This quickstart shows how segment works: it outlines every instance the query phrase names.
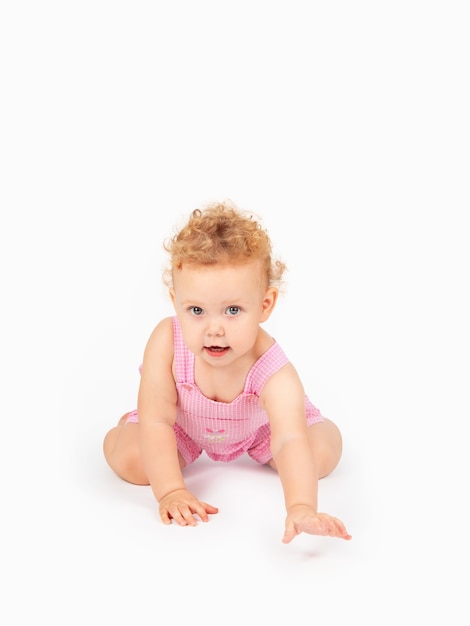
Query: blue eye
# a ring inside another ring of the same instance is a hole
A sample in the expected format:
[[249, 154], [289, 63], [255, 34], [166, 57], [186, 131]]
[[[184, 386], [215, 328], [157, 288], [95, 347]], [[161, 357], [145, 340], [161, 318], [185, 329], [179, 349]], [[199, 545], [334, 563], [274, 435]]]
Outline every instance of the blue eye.
[[236, 306], [229, 306], [226, 310], [226, 314], [230, 316], [234, 316], [239, 314], [240, 312], [240, 307]]
[[192, 314], [196, 316], [200, 316], [203, 314], [203, 310], [202, 308], [197, 306], [192, 306], [194, 307], [190, 307], [189, 310]]

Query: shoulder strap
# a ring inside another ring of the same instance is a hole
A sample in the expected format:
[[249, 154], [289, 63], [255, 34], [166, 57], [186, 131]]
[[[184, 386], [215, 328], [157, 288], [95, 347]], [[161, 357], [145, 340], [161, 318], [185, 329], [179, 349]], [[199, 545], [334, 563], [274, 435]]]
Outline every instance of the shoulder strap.
[[279, 345], [275, 342], [258, 360], [252, 367], [248, 374], [245, 385], [245, 393], [252, 394], [259, 396], [266, 381], [276, 372], [289, 361], [287, 357]]

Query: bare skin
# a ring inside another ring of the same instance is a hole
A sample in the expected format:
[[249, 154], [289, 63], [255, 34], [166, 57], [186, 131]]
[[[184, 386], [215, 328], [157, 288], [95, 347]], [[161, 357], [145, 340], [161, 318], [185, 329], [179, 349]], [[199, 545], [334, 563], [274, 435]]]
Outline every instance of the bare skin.
[[[202, 394], [213, 401], [231, 403], [243, 391], [246, 378], [251, 368], [275, 341], [260, 325], [270, 317], [277, 301], [278, 290], [265, 284], [262, 263], [256, 260], [239, 265], [184, 266], [174, 273], [170, 294], [180, 326], [185, 345], [194, 355], [194, 380]], [[104, 440], [104, 456], [116, 475], [131, 483], [150, 486], [157, 501], [162, 522], [193, 526], [219, 511], [216, 507], [200, 500], [186, 488], [183, 475], [184, 461], [177, 448], [174, 426], [177, 414], [177, 394], [175, 381], [173, 324], [171, 318], [165, 318], [155, 328], [145, 348], [138, 398], [139, 423], [126, 423], [126, 416], [122, 417], [118, 425], [110, 430]], [[341, 458], [342, 440], [337, 426], [330, 420], [308, 426], [305, 417], [305, 395], [302, 383], [293, 365], [289, 361], [272, 374], [260, 391], [259, 404], [269, 418], [271, 459], [268, 464], [279, 474], [284, 494], [286, 516], [283, 543], [289, 543], [299, 533], [330, 536], [350, 540], [350, 536], [341, 520], [317, 510], [318, 480], [332, 472]]]
[[[109, 465], [117, 475], [127, 482], [138, 485], [150, 485], [143, 464], [139, 446], [139, 424], [133, 423], [126, 423], [128, 412], [120, 418], [118, 425], [107, 433], [103, 445], [105, 457]], [[317, 463], [318, 479], [325, 477], [335, 469], [340, 460], [342, 452], [342, 439], [339, 429], [331, 420], [325, 418], [325, 422], [316, 424], [308, 428], [308, 439]], [[318, 513], [313, 525], [315, 532], [309, 533], [351, 539], [351, 535], [346, 532], [344, 525], [341, 521], [331, 516]], [[218, 513], [218, 508], [206, 503], [201, 503], [194, 497], [194, 509], [186, 518], [176, 514], [175, 521], [180, 525], [196, 526], [197, 521], [194, 517], [195, 510], [202, 521], [208, 521], [208, 515]], [[290, 523], [288, 515], [283, 542], [288, 544], [299, 532], [309, 532], [310, 516], [308, 509], [305, 513], [305, 521], [300, 520], [296, 523]], [[162, 520], [165, 524], [171, 524], [171, 518], [164, 497], [160, 502], [160, 512]], [[185, 466], [185, 462], [182, 456], [178, 453], [179, 463], [182, 470]], [[277, 472], [275, 462], [272, 458], [268, 463]]]

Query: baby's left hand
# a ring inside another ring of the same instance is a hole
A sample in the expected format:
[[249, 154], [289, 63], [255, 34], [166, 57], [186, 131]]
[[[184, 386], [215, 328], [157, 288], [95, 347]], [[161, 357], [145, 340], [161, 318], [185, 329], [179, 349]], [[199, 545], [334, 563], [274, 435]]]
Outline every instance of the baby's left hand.
[[297, 505], [290, 508], [286, 519], [285, 532], [282, 541], [287, 544], [297, 535], [303, 532], [310, 534], [335, 537], [349, 540], [353, 537], [348, 534], [346, 529], [342, 521], [325, 513], [317, 513], [310, 507], [306, 505]]

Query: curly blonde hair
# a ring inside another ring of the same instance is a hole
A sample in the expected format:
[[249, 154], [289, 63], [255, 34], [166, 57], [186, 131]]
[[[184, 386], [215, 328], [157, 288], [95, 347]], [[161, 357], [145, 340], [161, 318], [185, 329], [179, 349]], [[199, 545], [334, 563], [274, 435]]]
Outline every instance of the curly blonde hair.
[[164, 270], [163, 279], [168, 288], [172, 286], [172, 276], [175, 269], [180, 269], [186, 264], [196, 266], [209, 266], [217, 264], [234, 265], [258, 259], [262, 261], [266, 273], [267, 285], [279, 287], [286, 267], [284, 262], [272, 259], [272, 244], [267, 232], [253, 214], [239, 209], [231, 202], [225, 201], [207, 205], [204, 209], [193, 209], [186, 224], [172, 237], [165, 240], [163, 246], [170, 256], [170, 265]]

